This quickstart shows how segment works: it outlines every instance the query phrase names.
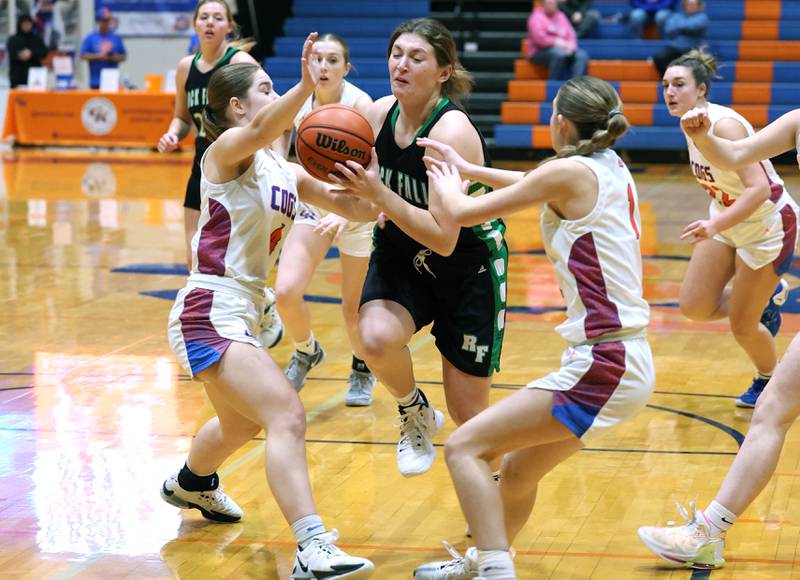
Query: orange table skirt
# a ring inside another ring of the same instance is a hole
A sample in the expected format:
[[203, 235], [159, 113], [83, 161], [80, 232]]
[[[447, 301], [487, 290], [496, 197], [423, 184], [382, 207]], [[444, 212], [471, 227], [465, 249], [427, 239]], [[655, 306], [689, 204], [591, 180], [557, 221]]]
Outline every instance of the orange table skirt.
[[9, 94], [3, 130], [3, 139], [9, 138], [20, 144], [33, 145], [84, 145], [134, 147], [155, 147], [162, 134], [166, 131], [173, 116], [175, 94], [134, 91], [115, 93], [104, 93], [88, 90], [41, 92], [13, 89]]

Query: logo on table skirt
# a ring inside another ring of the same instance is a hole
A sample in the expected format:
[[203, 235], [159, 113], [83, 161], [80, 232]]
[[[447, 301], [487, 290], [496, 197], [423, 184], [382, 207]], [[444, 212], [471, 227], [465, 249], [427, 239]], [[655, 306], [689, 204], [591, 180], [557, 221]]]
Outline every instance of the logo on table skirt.
[[106, 135], [112, 131], [116, 124], [117, 120], [117, 113], [115, 105], [108, 99], [103, 97], [96, 97], [90, 99], [84, 103], [81, 112], [81, 120], [84, 127], [90, 134], [98, 136]]

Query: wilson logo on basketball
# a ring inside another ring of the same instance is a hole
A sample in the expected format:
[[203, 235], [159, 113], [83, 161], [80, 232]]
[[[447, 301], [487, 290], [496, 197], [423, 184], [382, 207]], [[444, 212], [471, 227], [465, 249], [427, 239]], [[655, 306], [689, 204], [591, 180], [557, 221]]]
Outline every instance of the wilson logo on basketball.
[[366, 153], [364, 150], [350, 147], [345, 139], [336, 139], [331, 136], [321, 132], [318, 132], [316, 136], [316, 145], [321, 148], [325, 149], [348, 156], [354, 159], [366, 159]]

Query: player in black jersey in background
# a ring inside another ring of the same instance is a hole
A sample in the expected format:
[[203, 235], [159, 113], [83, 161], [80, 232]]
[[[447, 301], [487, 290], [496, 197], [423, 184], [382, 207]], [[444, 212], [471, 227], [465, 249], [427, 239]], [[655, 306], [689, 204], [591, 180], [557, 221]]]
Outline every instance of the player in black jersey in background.
[[[455, 103], [471, 90], [471, 77], [457, 60], [454, 41], [448, 30], [435, 20], [420, 18], [402, 23], [392, 34], [387, 51], [392, 94], [375, 102], [367, 114], [376, 135], [375, 156], [366, 170], [357, 165], [338, 166], [345, 178], [338, 181], [347, 190], [376, 204], [386, 217], [385, 227], [375, 229], [374, 244], [359, 311], [359, 332], [368, 366], [398, 401], [400, 420], [400, 439], [397, 450], [398, 467], [404, 476], [414, 476], [429, 470], [436, 456], [431, 439], [443, 424], [444, 414], [434, 409], [416, 385], [409, 344], [414, 334], [433, 321], [432, 333], [442, 358], [443, 383], [448, 410], [455, 423], [462, 424], [488, 406], [492, 373], [498, 369], [505, 321], [507, 255], [503, 224], [499, 219], [471, 228], [462, 228], [454, 222], [437, 221], [428, 210], [428, 181], [423, 160], [426, 150], [416, 144], [416, 138], [428, 137], [449, 143], [464, 157], [477, 164], [489, 164], [484, 141], [470, 119]], [[478, 195], [485, 187], [476, 183], [469, 191]]]

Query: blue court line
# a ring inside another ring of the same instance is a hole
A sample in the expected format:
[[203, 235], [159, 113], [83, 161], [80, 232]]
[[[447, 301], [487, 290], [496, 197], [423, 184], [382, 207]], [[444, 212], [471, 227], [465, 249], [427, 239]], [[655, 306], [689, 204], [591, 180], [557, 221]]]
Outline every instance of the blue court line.
[[688, 412], [661, 406], [651, 404], [647, 404], [646, 407], [672, 413], [701, 421], [721, 430], [729, 435], [736, 441], [738, 446], [741, 447], [745, 437], [741, 432], [728, 426], [703, 416]]
[[711, 569], [705, 569], [701, 570], [697, 569], [692, 571], [691, 580], [697, 580], [710, 578], [712, 571]]
[[184, 264], [145, 263], [141, 264], [132, 264], [111, 269], [111, 273], [130, 273], [152, 275], [175, 275], [188, 276], [188, 267]]
[[[698, 451], [664, 450], [632, 449], [602, 448], [592, 448], [586, 447], [579, 450], [589, 452], [624, 453], [653, 454], [701, 455], [731, 456], [735, 456], [736, 452], [710, 451]], [[341, 440], [307, 439], [306, 443], [329, 444], [375, 445], [378, 446], [396, 446], [397, 442], [375, 441]], [[433, 446], [443, 448], [444, 443], [434, 443]], [[263, 439], [260, 435], [257, 439]]]

